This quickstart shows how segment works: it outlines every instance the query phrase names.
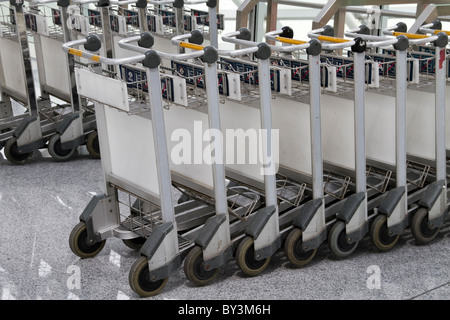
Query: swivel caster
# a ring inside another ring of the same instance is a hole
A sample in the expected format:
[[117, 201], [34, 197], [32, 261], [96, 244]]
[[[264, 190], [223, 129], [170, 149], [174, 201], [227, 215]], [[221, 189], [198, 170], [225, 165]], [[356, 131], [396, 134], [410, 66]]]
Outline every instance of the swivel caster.
[[308, 264], [315, 256], [317, 252], [317, 248], [311, 250], [305, 251], [302, 246], [303, 245], [302, 236], [302, 230], [298, 228], [294, 228], [289, 234], [286, 239], [284, 247], [285, 254], [292, 265], [296, 267], [302, 267]]
[[33, 153], [34, 152], [24, 153], [19, 153], [18, 147], [17, 144], [17, 139], [13, 137], [13, 138], [8, 139], [4, 147], [4, 153], [7, 159], [12, 163], [17, 165], [21, 165], [25, 163], [32, 157]]
[[103, 248], [106, 242], [106, 240], [99, 242], [94, 243], [90, 243], [88, 239], [86, 224], [83, 222], [79, 222], [74, 228], [71, 233], [69, 237], [69, 246], [73, 253], [83, 259], [87, 258], [91, 258], [97, 255]]
[[330, 248], [334, 255], [340, 258], [344, 258], [352, 254], [355, 250], [359, 242], [350, 243], [347, 241], [347, 237], [345, 225], [344, 221], [339, 221], [334, 224], [329, 233], [328, 239], [328, 243]]
[[154, 281], [151, 280], [148, 265], [148, 259], [144, 256], [139, 257], [132, 266], [129, 273], [129, 282], [131, 289], [141, 297], [150, 297], [159, 294], [165, 286], [169, 278], [166, 278]]
[[370, 228], [370, 237], [375, 247], [381, 251], [385, 251], [389, 250], [394, 247], [401, 235], [394, 235], [390, 234], [387, 224], [387, 217], [383, 214], [379, 214], [373, 221]]
[[411, 231], [415, 239], [418, 244], [426, 244], [431, 242], [437, 235], [440, 229], [439, 227], [435, 228], [429, 226], [428, 214], [428, 210], [425, 208], [419, 208], [413, 216], [411, 223]]
[[196, 286], [204, 286], [209, 284], [213, 282], [217, 276], [219, 272], [220, 268], [210, 269], [205, 263], [203, 259], [203, 252], [201, 246], [194, 246], [190, 251], [186, 257], [184, 263], [184, 272], [188, 280]]
[[254, 245], [254, 241], [252, 237], [246, 236], [240, 243], [237, 249], [236, 254], [236, 260], [238, 265], [242, 271], [246, 274], [250, 276], [256, 276], [262, 273], [267, 267], [270, 261], [270, 257], [264, 259], [258, 260], [255, 258]]
[[55, 134], [49, 139], [48, 146], [48, 150], [53, 159], [59, 162], [67, 161], [68, 160], [73, 156], [76, 150], [75, 148], [73, 149], [63, 149], [62, 146], [60, 136], [59, 134]]

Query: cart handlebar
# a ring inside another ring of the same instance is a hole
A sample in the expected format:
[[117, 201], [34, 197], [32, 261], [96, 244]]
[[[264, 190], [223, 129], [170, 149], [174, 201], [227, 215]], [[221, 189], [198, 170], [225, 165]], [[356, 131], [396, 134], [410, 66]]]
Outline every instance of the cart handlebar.
[[[249, 40], [251, 36], [250, 32], [247, 28], [242, 28], [238, 31], [230, 32], [223, 35], [222, 40], [226, 42], [237, 44], [248, 47], [250, 47], [247, 54], [255, 52], [258, 50], [251, 52], [250, 48], [259, 46], [264, 43], [264, 44], [268, 45], [271, 51], [280, 52], [291, 52], [309, 48], [310, 44], [309, 42], [301, 42], [291, 43], [291, 46], [279, 46], [269, 45], [264, 42], [254, 42]], [[246, 49], [240, 49], [223, 53], [233, 56], [236, 56], [246, 54]], [[275, 39], [277, 34], [278, 35], [284, 31], [280, 30], [276, 30], [278, 31], [273, 31], [266, 34], [266, 39], [270, 40]]]
[[353, 40], [336, 37], [328, 35], [322, 35], [327, 29], [330, 30], [333, 28], [326, 26], [328, 28], [321, 28], [312, 30], [308, 33], [308, 37], [312, 39], [315, 39], [321, 41], [328, 42], [330, 43], [322, 43], [323, 48], [328, 50], [332, 50], [344, 48], [349, 47], [355, 45], [355, 41]]

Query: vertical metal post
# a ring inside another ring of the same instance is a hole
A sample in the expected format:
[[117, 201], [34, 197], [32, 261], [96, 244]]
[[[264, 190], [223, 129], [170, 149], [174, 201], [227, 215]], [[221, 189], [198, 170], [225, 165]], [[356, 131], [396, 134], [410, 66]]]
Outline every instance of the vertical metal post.
[[258, 69], [259, 87], [260, 101], [261, 123], [261, 128], [267, 132], [267, 135], [262, 134], [263, 139], [262, 141], [265, 189], [265, 195], [266, 207], [271, 206], [277, 207], [276, 181], [274, 157], [274, 143], [272, 135], [271, 97], [270, 68], [270, 59], [258, 59]]
[[30, 51], [28, 43], [26, 25], [24, 13], [23, 8], [23, 0], [17, 0], [14, 6], [14, 12], [16, 20], [17, 33], [19, 40], [20, 48], [22, 52], [26, 84], [25, 88], [28, 101], [29, 112], [30, 116], [38, 116], [38, 107], [32, 69]]
[[[227, 218], [226, 224], [228, 227], [228, 207], [226, 197], [226, 183], [223, 148], [223, 141], [216, 137], [212, 143], [212, 148], [214, 149], [215, 157], [213, 164], [213, 176], [215, 200], [216, 215], [221, 214], [226, 214]], [[209, 126], [210, 129], [220, 132], [221, 128], [220, 122], [219, 95], [217, 87], [217, 82], [218, 76], [216, 63], [204, 62], [205, 72], [205, 80], [207, 100], [208, 106]]]
[[209, 28], [210, 42], [211, 46], [212, 46], [217, 49], [218, 47], [218, 27], [217, 10], [217, 6], [213, 6], [215, 7], [209, 7]]
[[435, 46], [435, 62], [436, 66], [435, 71], [435, 113], [435, 145], [436, 167], [436, 181], [446, 181], [446, 153], [445, 130], [445, 103], [446, 75], [446, 47]]
[[158, 170], [158, 179], [160, 199], [161, 205], [162, 219], [164, 223], [171, 222], [176, 229], [175, 213], [172, 200], [172, 190], [171, 175], [167, 144], [164, 120], [161, 91], [161, 82], [158, 67], [151, 68], [147, 67], [147, 76], [149, 87], [149, 102], [152, 119], [153, 134], [155, 141], [155, 153]]
[[[176, 29], [176, 35], [180, 35], [184, 34], [184, 19], [183, 6], [181, 7], [177, 7], [173, 8], [175, 9]], [[180, 53], [180, 54], [185, 52], [185, 48], [178, 46], [178, 53]]]
[[[80, 98], [77, 91], [75, 75], [75, 56], [71, 54], [67, 54], [68, 63], [69, 83], [70, 88], [71, 92], [70, 95], [72, 108], [74, 113], [80, 112], [81, 110], [80, 102]], [[69, 16], [68, 10], [66, 6], [60, 7], [61, 13], [62, 24], [63, 28], [64, 42], [66, 43], [72, 40], [72, 36], [71, 31], [68, 27], [67, 23]]]
[[365, 146], [365, 110], [364, 106], [365, 104], [364, 100], [365, 82], [365, 52], [354, 52], [354, 69], [355, 73], [354, 80], [354, 111], [355, 119], [354, 117], [355, 133], [355, 158], [356, 180], [356, 192], [366, 192], [366, 169]]
[[[104, 7], [100, 7], [103, 38], [103, 44], [105, 49], [106, 57], [109, 58], [113, 58], [113, 43], [111, 27], [109, 13], [109, 6], [102, 6]], [[114, 72], [114, 66], [112, 65], [108, 65], [108, 70], [112, 72]]]
[[148, 30], [147, 15], [147, 7], [142, 8], [140, 7], [138, 8], [139, 24], [140, 31], [141, 33], [149, 31]]
[[407, 185], [406, 168], [407, 161], [406, 140], [406, 114], [407, 92], [407, 57], [406, 50], [397, 50], [396, 53], [396, 187], [404, 187]]
[[323, 198], [323, 168], [322, 153], [321, 130], [321, 119], [320, 96], [321, 92], [320, 79], [320, 55], [309, 54], [309, 76], [310, 98], [310, 111], [311, 133], [311, 151], [312, 179], [313, 199], [319, 199]]

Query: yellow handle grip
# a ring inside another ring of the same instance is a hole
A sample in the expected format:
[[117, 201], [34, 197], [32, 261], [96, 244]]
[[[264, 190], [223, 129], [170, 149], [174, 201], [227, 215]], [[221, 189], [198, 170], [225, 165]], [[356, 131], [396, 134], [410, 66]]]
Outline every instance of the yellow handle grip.
[[308, 42], [306, 41], [297, 40], [283, 37], [276, 37], [276, 40], [280, 41], [280, 42], [289, 44], [298, 45], [305, 44]]
[[[69, 48], [68, 53], [77, 56], [82, 57], [83, 53], [81, 50], [78, 50], [73, 48]], [[100, 59], [101, 57], [97, 55], [94, 55], [90, 58], [89, 59], [96, 62], [100, 62]]]
[[437, 34], [441, 32], [445, 33], [450, 36], [450, 31], [438, 30], [437, 30], [433, 33], [436, 34]]
[[403, 35], [410, 39], [422, 39], [430, 37], [427, 35], [414, 34], [410, 33], [396, 32], [392, 32], [393, 36], [396, 36]]
[[318, 38], [318, 40], [330, 42], [339, 43], [343, 43], [351, 41], [351, 40], [341, 38], [326, 36], [320, 35]]
[[204, 49], [204, 46], [199, 45], [195, 44], [193, 44], [186, 42], [179, 42], [179, 46], [185, 48], [196, 50], [198, 50], [199, 51]]
[[68, 53], [76, 56], [80, 56], [81, 58], [82, 54], [82, 51], [80, 50], [75, 49], [71, 48], [69, 48]]

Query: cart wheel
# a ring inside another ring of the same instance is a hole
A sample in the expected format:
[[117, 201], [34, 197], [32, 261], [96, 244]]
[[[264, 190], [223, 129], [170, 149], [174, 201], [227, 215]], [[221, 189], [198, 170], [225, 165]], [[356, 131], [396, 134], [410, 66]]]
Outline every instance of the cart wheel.
[[220, 268], [208, 270], [205, 269], [205, 263], [203, 259], [203, 252], [201, 246], [194, 246], [190, 251], [186, 257], [184, 263], [184, 272], [188, 280], [196, 286], [204, 286], [209, 284], [213, 282], [217, 276], [219, 272]]
[[34, 152], [24, 153], [19, 153], [17, 143], [17, 139], [13, 137], [13, 138], [8, 139], [4, 147], [4, 153], [6, 157], [10, 162], [14, 164], [21, 165], [23, 164], [30, 159], [33, 153]]
[[414, 215], [411, 222], [411, 231], [415, 239], [418, 244], [426, 244], [432, 241], [437, 235], [440, 229], [441, 228], [430, 228], [428, 224], [429, 223], [428, 216], [428, 210], [425, 208], [420, 208]]
[[138, 237], [136, 238], [128, 239], [124, 239], [122, 240], [125, 245], [130, 248], [134, 250], [140, 250], [141, 248], [144, 244], [146, 240], [146, 238], [142, 237]]
[[81, 258], [91, 258], [98, 254], [103, 248], [106, 242], [106, 240], [92, 244], [88, 243], [87, 232], [86, 224], [84, 222], [80, 222], [75, 226], [70, 235], [69, 240], [69, 244], [70, 248], [75, 254]]
[[148, 265], [148, 260], [146, 256], [142, 256], [136, 260], [132, 266], [129, 273], [129, 282], [131, 289], [141, 297], [150, 297], [158, 294], [165, 286], [168, 280], [168, 278], [163, 279], [155, 281], [151, 281], [150, 276]]
[[337, 257], [342, 258], [346, 257], [353, 253], [357, 246], [359, 242], [351, 243], [347, 243], [347, 236], [345, 230], [345, 224], [343, 221], [339, 221], [334, 224], [329, 233], [328, 239], [328, 243], [331, 250]]
[[302, 267], [306, 265], [316, 256], [317, 248], [312, 250], [304, 251], [302, 245], [302, 230], [298, 228], [294, 228], [289, 234], [286, 239], [284, 247], [285, 254], [292, 265], [296, 267]]
[[372, 241], [376, 248], [382, 251], [386, 251], [394, 247], [401, 235], [390, 235], [387, 225], [387, 219], [386, 215], [380, 213], [374, 220], [371, 225], [370, 230], [370, 237]]
[[59, 134], [55, 134], [49, 139], [48, 146], [48, 150], [53, 159], [59, 162], [66, 161], [70, 159], [74, 154], [76, 150], [75, 148], [73, 149], [63, 149], [62, 146], [60, 138], [61, 138]]
[[99, 144], [98, 133], [97, 131], [92, 131], [88, 136], [86, 144], [86, 147], [90, 155], [95, 158], [99, 159], [100, 157], [100, 148]]
[[237, 249], [236, 254], [236, 260], [238, 265], [242, 271], [246, 274], [250, 276], [254, 276], [258, 275], [264, 271], [268, 265], [271, 257], [265, 259], [257, 260], [254, 255], [254, 241], [252, 237], [246, 236], [240, 243]]

